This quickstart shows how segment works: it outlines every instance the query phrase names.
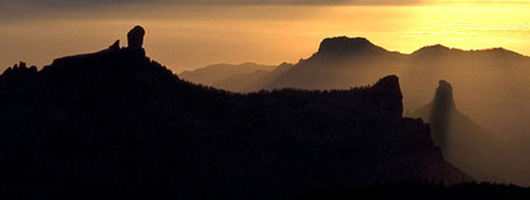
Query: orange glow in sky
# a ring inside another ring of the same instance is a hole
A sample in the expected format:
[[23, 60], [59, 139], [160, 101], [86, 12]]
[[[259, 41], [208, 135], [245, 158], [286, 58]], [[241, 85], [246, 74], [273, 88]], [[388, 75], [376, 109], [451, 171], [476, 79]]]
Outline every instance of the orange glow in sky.
[[441, 44], [451, 47], [465, 49], [480, 49], [496, 47], [503, 47], [530, 56], [530, 3], [525, 1], [445, 1], [436, 1], [435, 3], [414, 5], [330, 6], [237, 6], [230, 5], [218, 6], [201, 6], [197, 5], [137, 7], [133, 6], [114, 7], [89, 10], [80, 10], [45, 13], [41, 16], [0, 20], [0, 71], [21, 60], [41, 67], [52, 62], [53, 58], [68, 55], [96, 51], [106, 47], [119, 38], [125, 46], [125, 33], [137, 23], [147, 28], [146, 48], [150, 57], [165, 64], [176, 72], [197, 68], [216, 63], [240, 63], [248, 61], [266, 64], [278, 64], [282, 62], [296, 62], [301, 58], [306, 58], [316, 51], [321, 40], [327, 37], [339, 36], [366, 37], [374, 43], [390, 50], [410, 53], [426, 45]]

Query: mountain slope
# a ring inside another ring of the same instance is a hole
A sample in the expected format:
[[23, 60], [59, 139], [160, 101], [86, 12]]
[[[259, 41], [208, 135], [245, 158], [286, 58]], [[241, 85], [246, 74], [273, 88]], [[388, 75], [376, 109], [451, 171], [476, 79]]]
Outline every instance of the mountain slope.
[[[255, 90], [264, 89], [287, 88], [316, 89], [329, 89], [348, 88], [354, 86], [360, 86], [369, 84], [377, 78], [392, 74], [399, 74], [395, 67], [387, 64], [392, 63], [397, 64], [405, 55], [394, 52], [390, 52], [380, 47], [376, 46], [364, 38], [354, 38], [338, 37], [323, 40], [318, 51], [309, 58], [301, 61], [287, 69], [279, 69], [270, 72], [271, 75], [263, 78], [261, 85], [255, 84], [261, 88], [255, 88]], [[365, 69], [370, 69], [378, 72], [374, 74]]]
[[[403, 103], [406, 110], [413, 111], [424, 106], [426, 102], [430, 102], [434, 94], [434, 89], [440, 80], [447, 80], [454, 84], [455, 90], [455, 101], [459, 106], [459, 111], [468, 115], [478, 124], [499, 139], [513, 146], [515, 156], [511, 162], [519, 166], [525, 166], [530, 165], [530, 157], [526, 156], [530, 149], [530, 124], [525, 119], [530, 119], [530, 58], [502, 48], [496, 48], [481, 50], [463, 50], [451, 48], [441, 45], [436, 45], [424, 47], [411, 54], [402, 54], [386, 50], [362, 38], [355, 38], [337, 37], [323, 40], [317, 52], [310, 57], [292, 65], [284, 65], [268, 73], [248, 78], [227, 79], [223, 82], [224, 88], [232, 91], [249, 92], [265, 89], [270, 90], [284, 88], [319, 89], [345, 89], [355, 86], [364, 86], [381, 77], [394, 74], [400, 77], [400, 81], [405, 98]], [[530, 177], [524, 174], [530, 174], [530, 170], [513, 167], [512, 171], [518, 171], [518, 173], [502, 173], [496, 175], [496, 181], [508, 181], [523, 185], [530, 186]], [[242, 80], [253, 80], [250, 83]]]
[[[392, 74], [400, 76], [404, 94], [406, 98], [404, 104], [407, 109], [414, 110], [431, 100], [433, 94], [432, 87], [436, 86], [438, 80], [449, 80], [457, 86], [459, 91], [456, 101], [460, 104], [463, 111], [471, 115], [482, 125], [496, 132], [507, 132], [517, 136], [527, 132], [530, 128], [526, 123], [512, 119], [530, 118], [530, 112], [521, 112], [521, 107], [530, 108], [530, 104], [526, 103], [530, 101], [530, 82], [527, 78], [530, 74], [530, 58], [505, 49], [499, 48], [465, 51], [438, 45], [424, 47], [411, 54], [403, 54], [389, 51], [375, 45], [363, 38], [355, 38], [338, 37], [324, 39], [317, 52], [310, 57], [290, 66], [279, 67], [265, 75], [252, 78], [253, 82], [240, 82], [245, 78], [232, 79], [225, 79], [223, 88], [231, 91], [246, 92], [258, 91], [264, 89], [294, 88], [307, 89], [345, 89], [355, 86], [361, 86], [369, 84], [377, 78]], [[476, 88], [489, 88], [486, 90], [476, 90]], [[504, 103], [510, 106], [497, 106]]]
[[[411, 109], [419, 108], [425, 102], [429, 101], [433, 94], [431, 89], [440, 79], [449, 80], [459, 86], [462, 93], [458, 95], [457, 101], [461, 101], [470, 111], [477, 112], [478, 108], [472, 102], [476, 96], [493, 101], [504, 100], [517, 101], [530, 99], [530, 93], [527, 89], [530, 85], [526, 78], [530, 75], [530, 70], [526, 70], [530, 64], [530, 58], [501, 48], [467, 51], [453, 49], [440, 45], [427, 46], [420, 49], [411, 54], [403, 54], [389, 51], [372, 43], [364, 38], [335, 37], [324, 39], [316, 53], [294, 65], [286, 67], [280, 67], [253, 83], [239, 83], [252, 86], [243, 91], [238, 88], [225, 88], [232, 91], [249, 92], [264, 89], [292, 88], [311, 89], [342, 89], [370, 84], [373, 80], [386, 75], [395, 74], [401, 77], [404, 93], [408, 98], [404, 104]], [[474, 90], [477, 86], [488, 87], [492, 92], [487, 92]]]
[[251, 75], [258, 72], [265, 73], [272, 70], [274, 68], [273, 66], [261, 65], [253, 63], [243, 63], [238, 65], [222, 64], [212, 65], [202, 68], [191, 71], [185, 71], [179, 74], [179, 77], [183, 79], [194, 83], [207, 85], [208, 86], [214, 86], [217, 82], [237, 76], [246, 76]]
[[431, 181], [452, 184], [470, 181], [471, 178], [443, 160], [440, 150], [433, 145], [428, 126], [421, 121], [402, 117], [403, 107], [401, 90], [396, 76], [385, 77], [372, 86], [347, 90], [317, 91], [282, 90], [244, 95], [194, 85], [181, 80], [164, 67], [146, 57], [144, 49], [139, 46], [125, 48], [113, 47], [93, 54], [73, 56], [55, 60], [52, 64], [39, 71], [24, 65], [8, 69], [0, 77], [0, 140], [0, 176], [0, 192], [26, 198], [70, 198], [103, 199], [129, 198], [140, 199], [274, 199], [289, 198], [309, 190], [327, 187], [365, 185], [388, 182], [406, 182]]
[[491, 133], [475, 123], [470, 118], [459, 111], [456, 106], [453, 97], [453, 87], [447, 82], [442, 79], [439, 84], [432, 102], [412, 113], [408, 114], [412, 117], [420, 117], [430, 124], [434, 143], [441, 147], [446, 159], [479, 180], [484, 181], [505, 180], [509, 177], [520, 177], [519, 180], [528, 178], [526, 174], [520, 172], [524, 165], [518, 165], [517, 153], [510, 143], [504, 139]]

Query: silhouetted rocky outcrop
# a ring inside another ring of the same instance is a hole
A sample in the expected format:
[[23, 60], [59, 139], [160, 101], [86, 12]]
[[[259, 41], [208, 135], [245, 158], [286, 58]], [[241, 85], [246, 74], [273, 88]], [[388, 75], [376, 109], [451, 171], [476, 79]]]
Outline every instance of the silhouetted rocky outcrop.
[[116, 40], [110, 47], [109, 45], [109, 49], [112, 50], [119, 50], [121, 48], [120, 45], [120, 40]]
[[398, 77], [394, 76], [389, 76], [380, 80], [377, 84], [372, 87], [375, 89], [381, 91], [381, 93], [376, 93], [376, 98], [379, 102], [378, 103], [381, 107], [381, 109], [387, 111], [389, 116], [398, 118], [403, 116], [403, 111], [403, 103], [402, 105], [403, 97], [399, 86], [399, 82]]
[[37, 98], [37, 94], [40, 87], [35, 83], [39, 82], [38, 72], [36, 66], [27, 67], [26, 63], [20, 61], [20, 63], [6, 69], [0, 79], [0, 89], [3, 89], [0, 92], [1, 99], [3, 99], [3, 102], [10, 101], [16, 103], [25, 102], [29, 102], [34, 101], [34, 98]]
[[430, 112], [430, 117], [427, 119], [432, 127], [432, 131], [433, 139], [437, 145], [441, 147], [444, 151], [446, 156], [449, 148], [448, 139], [450, 122], [453, 112], [455, 112], [455, 105], [454, 103], [452, 86], [447, 82], [445, 80], [441, 80], [435, 94], [432, 104], [428, 105]]
[[129, 31], [127, 35], [128, 39], [128, 47], [134, 49], [138, 49], [143, 48], [143, 44], [145, 33], [145, 32], [144, 28], [140, 26], [136, 26], [130, 31]]
[[[430, 136], [429, 127], [420, 120], [403, 118], [402, 96], [397, 76], [385, 77], [370, 87], [331, 91], [305, 91], [290, 89], [253, 93], [244, 95], [195, 85], [183, 81], [163, 66], [146, 57], [143, 48], [111, 48], [95, 53], [58, 59], [38, 72], [32, 69], [17, 69], [28, 75], [18, 79], [12, 69], [0, 76], [0, 158], [0, 193], [14, 195], [28, 199], [45, 198], [132, 199], [279, 199], [293, 197], [312, 189], [341, 186], [357, 186], [391, 182], [441, 182], [452, 184], [471, 181], [471, 178], [443, 160], [440, 149], [435, 147]], [[16, 80], [22, 80], [23, 86], [16, 84]]]

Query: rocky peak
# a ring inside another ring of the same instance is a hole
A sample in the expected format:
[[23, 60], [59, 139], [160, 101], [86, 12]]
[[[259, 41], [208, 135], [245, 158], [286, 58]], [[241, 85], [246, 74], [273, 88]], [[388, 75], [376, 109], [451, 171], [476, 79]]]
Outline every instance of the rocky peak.
[[135, 49], [142, 49], [143, 47], [143, 43], [145, 34], [145, 30], [143, 27], [139, 26], [135, 26], [132, 30], [129, 31], [127, 35], [128, 37], [128, 48]]
[[443, 110], [451, 110], [455, 109], [455, 105], [453, 97], [453, 89], [451, 85], [451, 84], [444, 80], [440, 80], [438, 88], [436, 90], [435, 96], [433, 101], [434, 107], [437, 107]]
[[[141, 26], [137, 26], [128, 32], [128, 48], [120, 48], [120, 40], [116, 41], [108, 48], [98, 52], [94, 53], [78, 55], [65, 57], [54, 60], [53, 64], [54, 68], [63, 68], [59, 66], [70, 66], [69, 68], [85, 66], [89, 66], [91, 68], [100, 68], [103, 66], [120, 66], [125, 65], [129, 66], [136, 63], [145, 63], [150, 61], [145, 55], [145, 51], [143, 48], [143, 38], [145, 35], [145, 30]], [[49, 70], [49, 68], [45, 68], [45, 70]]]
[[389, 113], [390, 116], [394, 117], [401, 118], [403, 114], [403, 106], [402, 102], [403, 98], [399, 83], [399, 79], [396, 75], [392, 75], [383, 78], [378, 81], [372, 88], [374, 92], [375, 99], [377, 99], [379, 104], [385, 111]]
[[328, 38], [325, 39], [321, 42], [318, 53], [326, 55], [332, 55], [363, 54], [377, 52], [386, 51], [380, 47], [376, 46], [369, 41], [365, 38], [359, 38], [361, 37], [354, 38], [350, 38], [343, 36], [342, 37]]
[[437, 146], [439, 146], [443, 151], [445, 156], [448, 156], [449, 143], [448, 141], [449, 129], [451, 117], [456, 110], [454, 101], [453, 96], [453, 91], [452, 87], [448, 82], [444, 80], [440, 80], [439, 85], [437, 89], [433, 100], [430, 106], [430, 117], [429, 121], [431, 126], [433, 140]]
[[109, 50], [119, 50], [120, 48], [120, 40], [116, 40], [110, 47], [109, 45]]
[[[31, 91], [40, 86], [33, 83], [37, 81], [38, 70], [36, 66], [32, 66], [28, 67], [26, 63], [21, 62], [7, 69], [0, 76], [0, 96], [5, 97], [11, 96], [15, 96], [16, 100], [12, 101], [13, 102], [32, 99], [34, 97], [31, 95], [24, 95], [25, 92]], [[0, 101], [0, 103], [7, 103], [4, 101]]]
[[34, 66], [28, 67], [26, 63], [21, 61], [19, 64], [15, 64], [14, 66], [10, 67], [4, 71], [4, 74], [7, 75], [11, 74], [30, 73], [35, 73], [38, 71], [36, 66]]

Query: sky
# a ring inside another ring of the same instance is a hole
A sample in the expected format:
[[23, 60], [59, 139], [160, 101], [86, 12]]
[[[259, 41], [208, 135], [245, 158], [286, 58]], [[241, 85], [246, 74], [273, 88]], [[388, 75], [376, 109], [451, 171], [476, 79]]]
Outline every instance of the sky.
[[2, 0], [0, 4], [0, 71], [20, 61], [40, 67], [49, 64], [57, 57], [97, 51], [107, 47], [119, 38], [125, 47], [127, 31], [136, 25], [143, 25], [147, 31], [145, 46], [149, 57], [166, 65], [176, 73], [218, 63], [242, 63], [246, 61], [275, 65], [285, 62], [293, 63], [314, 53], [324, 38], [338, 36], [364, 37], [376, 44], [393, 51], [410, 53], [426, 45], [441, 44], [451, 47], [468, 50], [501, 47], [530, 56], [530, 17], [527, 13], [530, 6], [530, 1], [486, 1], [408, 0], [403, 1], [391, 0], [380, 1], [372, 0], [155, 0]]

